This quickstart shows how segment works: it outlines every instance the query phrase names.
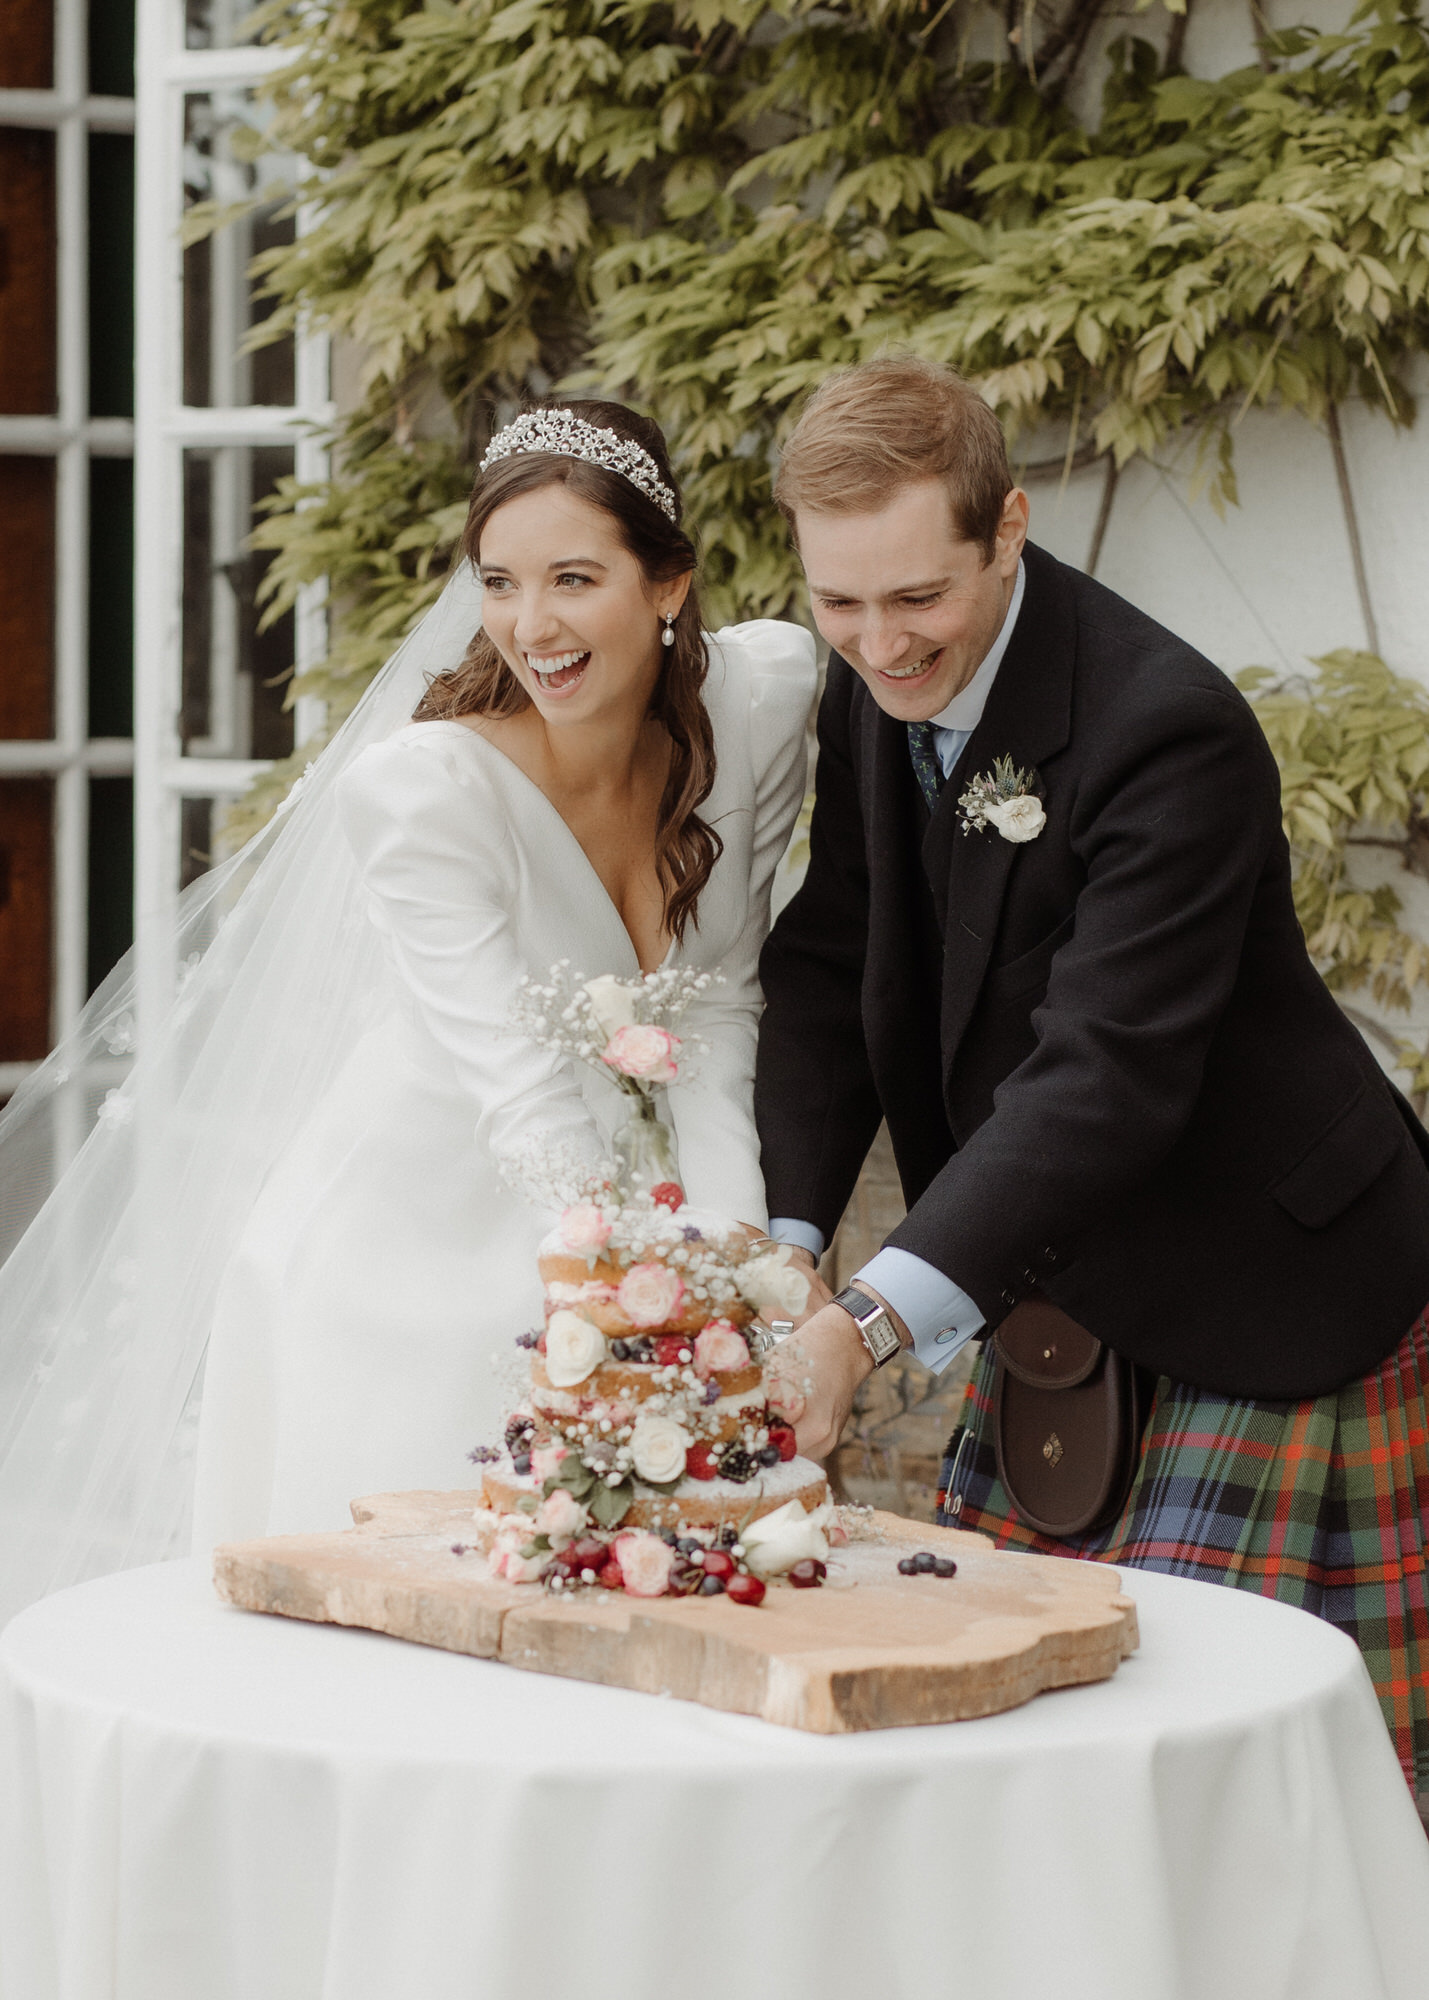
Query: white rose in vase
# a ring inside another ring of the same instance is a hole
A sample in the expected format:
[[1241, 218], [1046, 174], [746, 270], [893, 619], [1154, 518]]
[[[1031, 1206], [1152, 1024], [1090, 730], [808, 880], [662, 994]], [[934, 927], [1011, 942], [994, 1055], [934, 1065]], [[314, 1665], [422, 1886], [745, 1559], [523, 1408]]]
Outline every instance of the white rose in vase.
[[607, 1351], [605, 1337], [593, 1323], [577, 1312], [564, 1308], [553, 1313], [546, 1327], [545, 1371], [552, 1387], [571, 1388], [583, 1382], [605, 1358]]
[[608, 1042], [622, 1028], [635, 1025], [635, 991], [612, 975], [603, 975], [585, 982], [583, 989], [588, 999], [597, 1026]]
[[672, 1419], [656, 1415], [642, 1415], [635, 1424], [630, 1441], [632, 1464], [637, 1477], [653, 1484], [666, 1484], [681, 1478], [692, 1439], [686, 1431]]

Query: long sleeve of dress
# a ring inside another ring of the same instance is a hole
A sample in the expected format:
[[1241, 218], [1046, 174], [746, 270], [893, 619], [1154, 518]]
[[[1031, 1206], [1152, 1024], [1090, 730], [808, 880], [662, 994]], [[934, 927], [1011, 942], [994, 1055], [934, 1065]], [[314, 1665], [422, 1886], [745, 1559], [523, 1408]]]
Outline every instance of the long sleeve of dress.
[[712, 818], [727, 847], [719, 869], [732, 875], [743, 860], [747, 892], [733, 937], [718, 955], [723, 978], [686, 1016], [685, 1032], [708, 1045], [691, 1060], [689, 1076], [671, 1088], [670, 1107], [678, 1138], [683, 1179], [688, 1199], [763, 1227], [767, 1219], [752, 1104], [756, 1038], [763, 1002], [757, 959], [768, 929], [772, 885], [805, 793], [807, 723], [816, 688], [815, 645], [806, 629], [766, 619], [723, 630], [715, 638], [709, 704], [716, 721], [722, 775], [721, 794], [733, 803]]
[[437, 728], [401, 733], [363, 752], [340, 783], [340, 816], [372, 897], [371, 907], [416, 1031], [449, 1062], [453, 1080], [470, 1100], [475, 1140], [499, 1162], [518, 1159], [537, 1145], [596, 1165], [608, 1152], [569, 1063], [513, 1030], [509, 1015], [525, 971], [512, 934], [512, 907], [518, 884], [503, 812], [483, 782], [480, 767]]

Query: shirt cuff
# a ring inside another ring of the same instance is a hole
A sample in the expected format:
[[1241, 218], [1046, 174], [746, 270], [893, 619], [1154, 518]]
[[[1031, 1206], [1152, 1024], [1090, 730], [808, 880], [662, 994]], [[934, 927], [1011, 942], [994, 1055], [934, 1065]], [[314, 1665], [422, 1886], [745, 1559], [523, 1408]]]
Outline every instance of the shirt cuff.
[[935, 1374], [945, 1369], [960, 1349], [986, 1325], [985, 1317], [972, 1299], [945, 1274], [912, 1253], [896, 1247], [885, 1247], [856, 1273], [852, 1283], [863, 1281], [874, 1288], [901, 1317], [912, 1335], [914, 1354]]
[[825, 1245], [823, 1234], [816, 1226], [795, 1218], [777, 1217], [770, 1220], [768, 1234], [772, 1240], [807, 1250], [813, 1257], [816, 1263], [822, 1256]]

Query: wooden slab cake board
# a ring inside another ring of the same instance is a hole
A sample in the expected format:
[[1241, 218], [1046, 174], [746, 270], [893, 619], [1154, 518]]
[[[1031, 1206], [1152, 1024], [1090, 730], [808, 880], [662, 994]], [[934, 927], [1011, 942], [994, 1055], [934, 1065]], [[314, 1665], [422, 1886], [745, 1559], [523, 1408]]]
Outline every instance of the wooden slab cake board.
[[[1094, 1562], [995, 1551], [985, 1538], [875, 1513], [870, 1538], [835, 1552], [842, 1585], [802, 1591], [775, 1585], [754, 1609], [717, 1597], [643, 1599], [586, 1589], [567, 1597], [489, 1577], [479, 1555], [453, 1553], [478, 1497], [472, 1493], [385, 1495], [353, 1504], [359, 1526], [347, 1532], [226, 1544], [215, 1553], [215, 1583], [224, 1600], [247, 1610], [358, 1627], [530, 1670], [682, 1698], [818, 1733], [837, 1733], [980, 1717], [1019, 1705], [1045, 1690], [1108, 1678], [1137, 1645], [1136, 1611], [1114, 1570]], [[897, 1574], [898, 1557], [923, 1548], [955, 1556], [960, 1569], [953, 1579]]]

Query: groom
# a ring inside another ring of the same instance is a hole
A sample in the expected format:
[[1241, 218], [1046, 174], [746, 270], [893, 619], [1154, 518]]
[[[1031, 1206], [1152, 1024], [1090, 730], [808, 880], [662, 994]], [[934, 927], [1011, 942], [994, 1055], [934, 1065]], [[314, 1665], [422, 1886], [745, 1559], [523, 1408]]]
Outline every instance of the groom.
[[823, 385], [789, 439], [776, 490], [806, 571], [816, 623], [833, 648], [820, 722], [809, 874], [766, 944], [756, 1098], [772, 1233], [815, 1260], [836, 1227], [881, 1119], [887, 1119], [908, 1215], [835, 1304], [821, 1286], [800, 1336], [809, 1388], [799, 1448], [820, 1457], [835, 1445], [860, 1380], [905, 1345], [935, 1371], [1033, 1295], [1155, 1374], [1240, 1397], [1306, 1399], [1364, 1375], [1399, 1343], [1429, 1295], [1429, 1185], [1425, 1136], [1315, 974], [1294, 916], [1275, 765], [1252, 711], [1216, 667], [1131, 605], [1027, 542], [1028, 500], [1013, 484], [997, 420], [969, 387], [945, 369], [898, 358], [869, 363]]

